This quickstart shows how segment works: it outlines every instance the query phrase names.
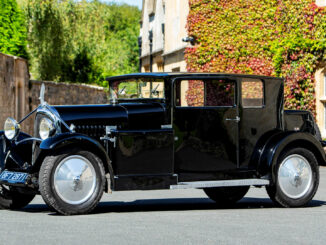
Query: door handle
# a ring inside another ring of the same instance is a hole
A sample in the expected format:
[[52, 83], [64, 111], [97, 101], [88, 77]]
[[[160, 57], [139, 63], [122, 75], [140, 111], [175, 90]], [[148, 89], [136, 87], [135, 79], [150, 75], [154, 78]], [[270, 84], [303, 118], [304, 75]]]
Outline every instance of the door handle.
[[224, 120], [229, 121], [234, 121], [238, 123], [239, 121], [240, 123], [240, 118], [241, 117], [237, 116], [234, 118], [227, 118]]

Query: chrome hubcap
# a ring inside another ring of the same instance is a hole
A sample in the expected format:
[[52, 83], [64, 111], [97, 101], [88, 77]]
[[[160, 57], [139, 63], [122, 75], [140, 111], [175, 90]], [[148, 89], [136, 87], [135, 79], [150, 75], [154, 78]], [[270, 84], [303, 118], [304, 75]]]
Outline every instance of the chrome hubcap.
[[285, 158], [282, 162], [279, 168], [278, 175], [278, 180], [279, 186], [283, 192], [289, 197], [295, 199], [299, 198], [305, 195], [309, 190], [311, 186], [312, 182], [312, 171], [309, 163], [307, 159], [302, 156], [297, 154], [293, 154]]
[[95, 170], [93, 166], [88, 159], [79, 155], [72, 155], [62, 160], [57, 167], [54, 174], [54, 184], [55, 190], [59, 197], [66, 203], [71, 204], [77, 205], [82, 203], [88, 200], [94, 192], [96, 185], [96, 175]]

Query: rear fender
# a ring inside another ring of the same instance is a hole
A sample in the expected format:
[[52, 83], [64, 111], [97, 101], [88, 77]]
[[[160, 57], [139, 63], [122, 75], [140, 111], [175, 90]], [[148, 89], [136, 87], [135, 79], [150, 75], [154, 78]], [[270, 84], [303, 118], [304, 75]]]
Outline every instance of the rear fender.
[[110, 174], [111, 186], [114, 182], [114, 175], [112, 166], [111, 161], [108, 156], [103, 146], [97, 141], [87, 136], [81, 134], [73, 133], [63, 133], [47, 139], [42, 142], [39, 147], [40, 151], [35, 162], [34, 167], [39, 169], [45, 157], [52, 154], [57, 151], [74, 147], [77, 147], [85, 150], [90, 151], [99, 157], [102, 161], [104, 165], [105, 172]]
[[288, 149], [294, 147], [298, 147], [305, 148], [311, 151], [315, 156], [317, 160], [319, 165], [325, 165], [325, 153], [320, 142], [312, 135], [310, 133], [289, 131], [285, 132], [276, 134], [270, 139], [266, 143], [263, 148], [260, 149], [261, 153], [258, 161], [258, 173], [262, 176], [269, 174], [271, 174], [272, 180], [276, 179], [275, 178], [275, 167], [278, 159], [281, 154]]

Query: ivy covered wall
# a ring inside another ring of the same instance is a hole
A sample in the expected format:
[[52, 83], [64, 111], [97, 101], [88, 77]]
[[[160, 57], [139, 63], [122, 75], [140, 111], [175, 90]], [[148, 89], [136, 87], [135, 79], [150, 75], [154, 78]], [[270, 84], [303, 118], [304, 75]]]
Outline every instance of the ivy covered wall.
[[314, 74], [316, 70], [326, 59], [326, 9], [317, 7], [314, 0], [264, 0], [260, 1], [254, 0], [189, 0], [190, 9], [187, 25], [189, 36], [193, 36], [196, 42], [194, 46], [186, 49], [185, 55], [188, 71], [243, 73], [279, 76], [285, 78], [285, 108], [292, 109], [307, 109], [315, 113], [314, 85], [315, 81]]

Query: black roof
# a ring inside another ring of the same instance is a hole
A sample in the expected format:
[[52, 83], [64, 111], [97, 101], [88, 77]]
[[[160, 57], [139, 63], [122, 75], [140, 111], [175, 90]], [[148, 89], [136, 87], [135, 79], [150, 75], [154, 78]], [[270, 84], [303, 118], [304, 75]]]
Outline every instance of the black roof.
[[161, 79], [167, 78], [184, 77], [201, 76], [205, 77], [214, 76], [225, 76], [254, 78], [267, 79], [272, 79], [283, 80], [282, 78], [265, 76], [260, 75], [240, 74], [219, 73], [202, 73], [182, 72], [156, 72], [152, 73], [135, 73], [116, 76], [114, 76], [106, 78], [107, 81], [120, 80], [128, 79], [133, 78], [163, 78]]

